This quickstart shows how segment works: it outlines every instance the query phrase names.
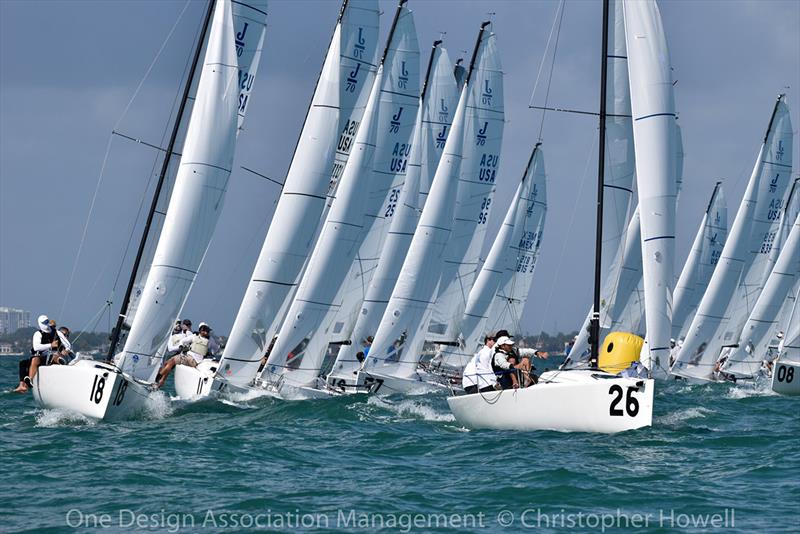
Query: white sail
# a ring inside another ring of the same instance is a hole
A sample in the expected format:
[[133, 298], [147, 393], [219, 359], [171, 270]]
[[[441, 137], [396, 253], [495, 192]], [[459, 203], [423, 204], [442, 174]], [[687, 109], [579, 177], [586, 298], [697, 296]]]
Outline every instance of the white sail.
[[[188, 127], [180, 164], [159, 240], [131, 328], [122, 352], [122, 369], [137, 379], [152, 381], [160, 362], [158, 351], [162, 348], [190, 290], [208, 247], [222, 207], [232, 165], [239, 123], [240, 101], [240, 73], [231, 5], [230, 1], [220, 1], [215, 6], [207, 48], [194, 105]], [[256, 65], [250, 65], [245, 71], [253, 71]], [[259, 43], [262, 36], [253, 35]]]
[[[169, 159], [167, 171], [157, 199], [157, 205], [154, 211], [133, 290], [125, 315], [122, 335], [125, 336], [134, 319], [161, 232], [180, 163], [180, 153], [184, 144], [202, 70], [198, 69], [190, 82], [190, 86], [172, 154], [164, 154]], [[240, 104], [238, 126], [241, 131], [261, 56], [266, 26], [267, 0], [255, 0], [246, 2], [231, 2], [234, 32], [236, 32], [235, 45], [238, 58], [239, 71], [238, 75], [240, 90], [239, 98]], [[205, 57], [210, 32], [206, 32], [205, 38], [202, 44], [200, 58]], [[122, 336], [119, 341], [125, 341]]]
[[[367, 359], [365, 367], [366, 371], [402, 377], [410, 376], [415, 372], [418, 358], [425, 338], [424, 331], [441, 274], [444, 250], [450, 238], [454, 222], [456, 198], [461, 175], [474, 176], [475, 171], [466, 171], [462, 162], [462, 154], [467, 145], [485, 146], [487, 136], [495, 136], [496, 132], [487, 130], [488, 118], [479, 122], [479, 117], [486, 117], [498, 103], [495, 99], [484, 100], [481, 96], [500, 73], [487, 67], [497, 65], [493, 43], [495, 36], [486, 31], [484, 23], [481, 29], [472, 64], [464, 85], [447, 142], [433, 181], [431, 189], [396, 285], [393, 290]], [[481, 168], [481, 161], [473, 159], [470, 163], [475, 169]]]
[[[736, 339], [724, 339], [719, 330], [726, 329], [730, 317], [728, 309], [742, 280], [747, 280], [758, 255], [769, 256], [771, 228], [779, 216], [782, 198], [790, 177], [792, 165], [792, 130], [788, 109], [781, 94], [776, 104], [743, 199], [731, 228], [720, 259], [677, 356], [672, 372], [680, 376], [711, 380], [715, 363], [724, 344], [735, 343]], [[753, 273], [762, 279], [763, 273]]]
[[412, 13], [401, 3], [384, 57], [380, 66], [367, 106], [362, 127], [357, 135], [353, 154], [345, 168], [328, 216], [297, 292], [267, 363], [267, 370], [272, 378], [282, 377], [285, 384], [296, 387], [312, 386], [317, 377], [332, 334], [329, 321], [340, 307], [336, 297], [353, 261], [380, 209], [384, 207], [393, 181], [406, 167], [414, 121], [419, 103], [419, 50]]
[[379, 14], [377, 0], [351, 0], [343, 5], [292, 160], [275, 212], [230, 335], [218, 373], [233, 384], [243, 385], [253, 381], [261, 358], [279, 327], [302, 270], [314, 245], [319, 221], [325, 207], [326, 193], [344, 166], [342, 160], [349, 152], [360, 122], [374, 76]]
[[778, 345], [777, 330], [780, 309], [791, 294], [800, 273], [800, 215], [796, 215], [790, 234], [764, 287], [740, 335], [738, 346], [731, 353], [721, 369], [725, 372], [739, 376], [752, 377], [756, 375], [769, 351], [769, 347]]
[[538, 143], [533, 152], [495, 240], [470, 292], [461, 324], [462, 329], [458, 346], [449, 346], [442, 353], [443, 363], [446, 367], [460, 370], [483, 344], [485, 335], [493, 333], [502, 328], [514, 332], [520, 332], [520, 317], [529, 293], [543, 232], [546, 212], [546, 178], [543, 153]]
[[460, 322], [470, 290], [476, 277], [495, 189], [495, 180], [499, 167], [504, 125], [504, 99], [502, 66], [496, 50], [496, 39], [493, 33], [483, 40], [483, 51], [479, 70], [473, 73], [473, 88], [480, 90], [475, 100], [478, 107], [478, 115], [467, 114], [466, 131], [475, 131], [475, 141], [465, 143], [452, 234], [445, 249], [442, 273], [436, 303], [432, 307], [427, 339], [435, 341], [454, 341], [460, 331]]
[[620, 248], [632, 208], [631, 203], [635, 172], [635, 156], [632, 125], [627, 50], [622, 0], [611, 0], [609, 8], [609, 44], [612, 48], [606, 59], [607, 65], [606, 107], [607, 111], [605, 138], [606, 148], [603, 183], [603, 228], [602, 245], [604, 253], [601, 258], [601, 272], [606, 273], [610, 272], [616, 251]]
[[[608, 309], [617, 293], [617, 287], [625, 282], [619, 278], [625, 273], [622, 267], [623, 255], [631, 232], [629, 224], [633, 209], [631, 200], [635, 173], [635, 154], [633, 142], [627, 50], [622, 0], [611, 0], [609, 8], [609, 44], [611, 48], [606, 59], [608, 71], [606, 90], [606, 101], [607, 115], [605, 137], [606, 145], [604, 183], [604, 197], [601, 272], [606, 274], [601, 289], [601, 327], [607, 328], [611, 322]], [[592, 312], [590, 308], [570, 353], [573, 364], [589, 358], [588, 329]]]
[[685, 331], [695, 312], [702, 296], [710, 280], [715, 267], [721, 255], [727, 236], [728, 225], [727, 208], [721, 182], [717, 182], [693, 243], [691, 250], [675, 287], [672, 328], [672, 338], [678, 340], [685, 335]]
[[[642, 278], [642, 261], [641, 230], [638, 205], [634, 210], [620, 243], [610, 272], [603, 283], [600, 294], [600, 316], [601, 340], [605, 331], [638, 332], [638, 320], [635, 316], [639, 297], [638, 288]], [[590, 355], [589, 336], [589, 322], [593, 316], [590, 309], [569, 353], [569, 367], [588, 363]]]
[[332, 379], [352, 379], [361, 364], [356, 354], [364, 351], [366, 338], [375, 334], [397, 280], [417, 225], [423, 205], [419, 205], [428, 195], [420, 195], [420, 181], [430, 182], [440, 159], [449, 131], [452, 119], [450, 111], [455, 109], [458, 95], [447, 51], [438, 42], [434, 44], [428, 68], [428, 79], [424, 82], [420, 103], [419, 116], [405, 180], [378, 263], [362, 301], [359, 313], [349, 337], [351, 344], [342, 346], [331, 371]]
[[[385, 262], [383, 252], [389, 230], [402, 205], [406, 179], [410, 178], [416, 185], [414, 195], [418, 197], [419, 193], [420, 152], [417, 148], [421, 140], [416, 138], [417, 132], [421, 135], [421, 114], [426, 112], [418, 106], [416, 119], [412, 122], [404, 121], [403, 125], [409, 129], [399, 133], [405, 139], [411, 139], [411, 143], [397, 145], [385, 167], [393, 176], [389, 189], [377, 192], [368, 203], [383, 203], [370, 224], [368, 220], [369, 230], [360, 249], [340, 290], [340, 306], [333, 321], [331, 336], [333, 341], [349, 341], [353, 329], [372, 279], [378, 267], [379, 261]], [[402, 261], [402, 257], [391, 259], [400, 265], [394, 266], [398, 272]], [[418, 211], [414, 210], [415, 214], [414, 225], [409, 231], [413, 233], [418, 217]], [[401, 108], [401, 113], [409, 113], [414, 110]], [[393, 127], [398, 128], [400, 123], [396, 122]], [[405, 241], [410, 244], [410, 234]], [[393, 90], [388, 95], [395, 95]], [[416, 206], [418, 198], [413, 201]], [[407, 245], [403, 254], [407, 251]]]
[[634, 141], [636, 152], [636, 170], [641, 222], [641, 235], [647, 335], [647, 343], [642, 356], [643, 363], [656, 376], [664, 376], [668, 373], [671, 329], [675, 224], [677, 135], [675, 131], [675, 109], [669, 53], [657, 4], [653, 1], [624, 2], [624, 7], [632, 108]]

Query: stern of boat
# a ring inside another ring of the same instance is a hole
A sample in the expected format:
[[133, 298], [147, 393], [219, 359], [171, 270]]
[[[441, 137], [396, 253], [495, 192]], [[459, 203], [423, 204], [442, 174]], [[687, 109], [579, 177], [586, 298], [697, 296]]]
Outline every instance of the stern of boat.
[[195, 368], [185, 365], [175, 365], [174, 374], [175, 387], [178, 397], [185, 400], [188, 399], [207, 397], [213, 388], [214, 377], [219, 364], [217, 361], [209, 359], [201, 361]]

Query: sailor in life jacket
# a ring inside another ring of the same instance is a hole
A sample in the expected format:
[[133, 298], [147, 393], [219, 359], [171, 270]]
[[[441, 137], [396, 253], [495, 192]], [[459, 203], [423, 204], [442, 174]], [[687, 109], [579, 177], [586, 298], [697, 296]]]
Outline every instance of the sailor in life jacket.
[[32, 336], [30, 353], [31, 357], [20, 362], [19, 367], [19, 373], [20, 383], [14, 392], [25, 393], [32, 385], [32, 381], [37, 373], [39, 365], [47, 365], [51, 352], [59, 348], [59, 338], [56, 331], [55, 322], [50, 320], [46, 315], [39, 315], [37, 322], [38, 329]]
[[201, 323], [197, 333], [185, 336], [181, 342], [182, 347], [182, 352], [168, 359], [159, 371], [157, 378], [157, 388], [161, 388], [176, 365], [186, 365], [192, 367], [196, 367], [203, 359], [211, 354], [210, 347], [210, 339], [211, 329], [206, 323]]

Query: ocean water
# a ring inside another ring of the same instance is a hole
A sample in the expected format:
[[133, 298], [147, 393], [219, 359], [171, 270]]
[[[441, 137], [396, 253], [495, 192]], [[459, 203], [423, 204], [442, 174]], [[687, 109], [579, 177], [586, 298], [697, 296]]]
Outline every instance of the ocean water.
[[[454, 421], [443, 396], [347, 398], [289, 403], [262, 398], [184, 403], [162, 393], [139, 419], [118, 423], [93, 423], [72, 415], [37, 409], [31, 395], [2, 394], [0, 532], [70, 532], [78, 530], [200, 532], [256, 530], [334, 532], [499, 532], [604, 531], [800, 532], [800, 399], [776, 396], [765, 390], [719, 384], [698, 386], [657, 384], [653, 427], [610, 436], [548, 432], [508, 432], [467, 430]], [[7, 386], [16, 384], [16, 358], [1, 358], [0, 370]]]

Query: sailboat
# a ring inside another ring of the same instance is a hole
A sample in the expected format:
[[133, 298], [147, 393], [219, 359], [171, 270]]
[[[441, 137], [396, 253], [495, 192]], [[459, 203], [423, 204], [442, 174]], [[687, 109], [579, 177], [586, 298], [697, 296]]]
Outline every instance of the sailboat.
[[[42, 367], [33, 380], [34, 397], [42, 407], [72, 410], [93, 419], [119, 419], [131, 416], [141, 410], [150, 392], [160, 364], [167, 339], [187, 297], [207, 250], [222, 207], [233, 160], [237, 136], [242, 124], [260, 57], [266, 24], [266, 2], [246, 2], [210, 1], [167, 150], [157, 186], [109, 350], [109, 361], [77, 360], [74, 365]], [[163, 186], [173, 165], [177, 168], [165, 215], [158, 233], [154, 219], [158, 205], [167, 202], [162, 196], [171, 188]], [[111, 360], [124, 328], [129, 329], [123, 350]], [[151, 262], [141, 261], [150, 242], [157, 242]], [[134, 313], [128, 308], [136, 285], [141, 288]], [[185, 127], [185, 141], [178, 157], [178, 134]], [[190, 114], [184, 114], [190, 95], [194, 101]], [[136, 284], [142, 276], [144, 284]], [[202, 69], [197, 69], [203, 57]]]
[[196, 369], [180, 366], [175, 371], [176, 391], [181, 398], [189, 398], [208, 395], [210, 391], [238, 389], [243, 391], [256, 380], [261, 361], [280, 327], [296, 290], [304, 268], [316, 242], [318, 229], [332, 185], [338, 182], [354, 145], [375, 74], [379, 17], [377, 0], [343, 0], [329, 46], [273, 217], [231, 331], [220, 362], [208, 362]]
[[404, 392], [428, 390], [432, 388], [417, 371], [419, 358], [427, 335], [427, 325], [447, 259], [466, 253], [470, 238], [460, 230], [459, 236], [453, 236], [454, 227], [458, 225], [475, 230], [488, 217], [499, 161], [503, 127], [503, 97], [502, 72], [496, 47], [496, 35], [488, 29], [489, 23], [485, 22], [481, 26], [448, 138], [416, 231], [413, 237], [399, 277], [390, 297], [362, 370], [358, 374], [358, 385], [371, 385], [374, 392]]
[[[776, 235], [776, 243], [781, 242], [780, 250], [769, 275], [748, 319], [738, 338], [737, 346], [730, 349], [725, 360], [721, 365], [721, 371], [739, 378], [752, 379], [758, 377], [762, 369], [763, 362], [771, 361], [774, 357], [770, 353], [772, 347], [777, 347], [779, 341], [778, 334], [786, 330], [785, 317], [780, 313], [786, 304], [793, 304], [793, 298], [797, 291], [800, 272], [800, 179], [795, 179], [780, 219], [779, 233], [786, 234], [785, 240]], [[779, 248], [774, 246], [773, 252]]]
[[[358, 392], [357, 376], [362, 364], [363, 353], [368, 353], [369, 338], [374, 336], [399, 276], [428, 195], [432, 179], [438, 165], [449, 134], [458, 97], [457, 86], [452, 64], [441, 40], [436, 40], [433, 45], [420, 95], [420, 103], [408, 166], [401, 193], [394, 207], [387, 207], [383, 214], [389, 218], [390, 225], [373, 274], [367, 269], [361, 270], [364, 279], [371, 274], [366, 292], [355, 290], [361, 298], [360, 309], [346, 341], [342, 345], [327, 377], [328, 384], [343, 392]], [[341, 321], [349, 320], [346, 314]]]
[[751, 177], [717, 265], [671, 370], [674, 375], [693, 380], [712, 381], [718, 379], [716, 365], [724, 348], [734, 346], [769, 274], [770, 257], [774, 243], [777, 224], [792, 168], [792, 128], [788, 110], [783, 95], [779, 95], [772, 112]]
[[794, 303], [787, 322], [788, 327], [783, 338], [778, 345], [778, 356], [773, 365], [771, 389], [777, 393], [785, 395], [800, 396], [800, 306], [798, 302], [800, 298], [800, 290], [794, 293]]
[[469, 360], [483, 345], [485, 335], [505, 329], [511, 332], [519, 332], [521, 315], [529, 293], [543, 236], [547, 206], [546, 177], [541, 143], [536, 143], [496, 238], [470, 292], [463, 316], [459, 324], [461, 334], [455, 342], [447, 345], [432, 359], [427, 370], [435, 376], [457, 379]]
[[[646, 305], [646, 319], [649, 326], [649, 358], [652, 363], [668, 350], [672, 273], [675, 196], [675, 117], [669, 56], [659, 11], [654, 1], [622, 2], [631, 86], [631, 102], [634, 142], [637, 154], [636, 173], [640, 197]], [[611, 433], [652, 425], [654, 380], [623, 377], [597, 369], [600, 299], [605, 143], [606, 95], [609, 54], [609, 32], [611, 13], [609, 1], [603, 1], [603, 13], [598, 178], [597, 253], [595, 263], [595, 284], [591, 367], [587, 369], [569, 369], [543, 373], [538, 384], [525, 388], [448, 397], [448, 403], [458, 422], [476, 428], [576, 431]]]
[[396, 202], [392, 195], [392, 185], [398, 174], [405, 174], [419, 101], [419, 49], [413, 15], [402, 0], [398, 6], [367, 106], [361, 128], [356, 137], [354, 151], [343, 172], [340, 183], [318, 241], [266, 364], [262, 379], [267, 388], [278, 393], [285, 399], [307, 398], [331, 394], [319, 374], [336, 325], [334, 319], [341, 305], [336, 296], [381, 209], [390, 209], [386, 204]]

